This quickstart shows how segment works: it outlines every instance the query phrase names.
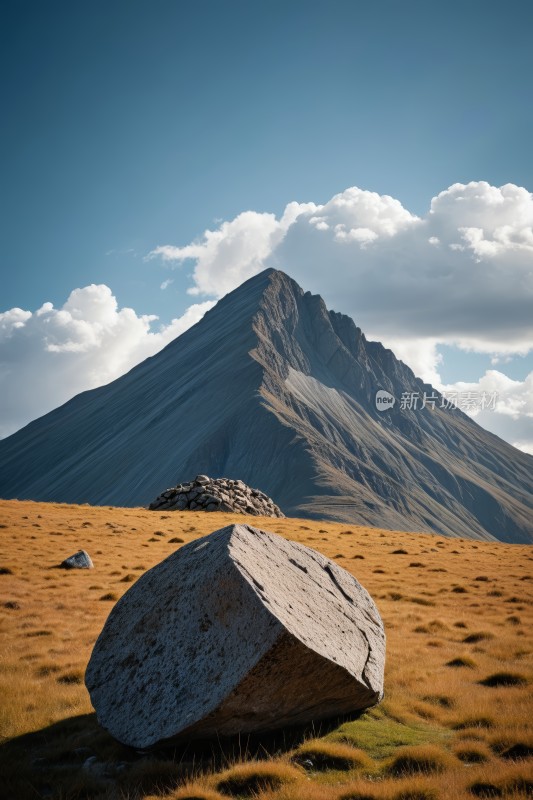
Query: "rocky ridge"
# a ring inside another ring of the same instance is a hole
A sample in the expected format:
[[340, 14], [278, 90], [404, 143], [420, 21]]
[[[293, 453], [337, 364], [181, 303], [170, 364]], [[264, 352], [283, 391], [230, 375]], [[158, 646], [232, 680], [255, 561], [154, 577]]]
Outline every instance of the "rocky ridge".
[[194, 480], [168, 489], [159, 495], [149, 506], [149, 510], [173, 510], [181, 511], [185, 510], [208, 511], [221, 511], [259, 516], [267, 516], [280, 518], [285, 516], [271, 498], [259, 490], [247, 486], [243, 481], [226, 478], [213, 479], [205, 475], [198, 475]]

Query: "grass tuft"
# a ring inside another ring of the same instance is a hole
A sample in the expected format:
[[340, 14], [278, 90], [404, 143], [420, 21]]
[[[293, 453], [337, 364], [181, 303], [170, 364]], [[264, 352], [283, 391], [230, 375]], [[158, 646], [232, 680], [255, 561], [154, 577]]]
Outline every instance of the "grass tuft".
[[488, 687], [509, 687], [524, 686], [528, 685], [528, 681], [527, 677], [519, 673], [502, 671], [494, 673], [479, 681], [480, 685]]
[[99, 598], [102, 601], [114, 601], [118, 600], [118, 596], [116, 593], [112, 592], [107, 592]]
[[405, 789], [394, 795], [394, 800], [438, 800], [439, 795], [437, 789], [427, 787], [429, 788], [423, 788]]
[[489, 641], [495, 638], [493, 633], [489, 632], [475, 632], [470, 634], [469, 634], [463, 639], [463, 643], [471, 644], [478, 643], [482, 641]]
[[443, 708], [448, 709], [454, 708], [455, 704], [452, 698], [446, 695], [439, 695], [427, 695], [423, 697], [424, 701]]
[[495, 727], [495, 722], [493, 718], [481, 715], [470, 715], [457, 722], [453, 725], [453, 729], [458, 731], [465, 730], [472, 728], [491, 729]]
[[216, 788], [224, 794], [233, 796], [250, 795], [269, 790], [277, 790], [286, 784], [294, 782], [301, 778], [301, 774], [299, 770], [285, 763], [273, 761], [267, 762], [255, 762], [251, 762], [238, 764], [225, 771], [217, 781]]
[[362, 750], [340, 742], [327, 741], [322, 739], [316, 739], [307, 742], [299, 747], [291, 760], [307, 769], [322, 771], [323, 770], [335, 770], [372, 769], [373, 763], [369, 756]]
[[455, 760], [451, 754], [441, 748], [434, 745], [427, 745], [423, 746], [400, 748], [391, 760], [387, 766], [387, 772], [396, 777], [400, 777], [419, 774], [426, 774], [441, 773], [454, 766]]
[[483, 798], [497, 798], [503, 796], [503, 790], [496, 785], [496, 784], [489, 781], [476, 781], [469, 785], [468, 789], [470, 793], [476, 797]]
[[72, 670], [60, 676], [56, 679], [58, 683], [65, 684], [83, 684], [84, 676], [83, 672], [80, 670]]
[[506, 738], [502, 739], [498, 738], [491, 740], [491, 746], [493, 751], [502, 758], [509, 761], [519, 761], [525, 759], [533, 758], [533, 738]]
[[457, 657], [446, 662], [446, 666], [454, 668], [471, 668], [471, 669], [476, 667], [475, 661], [468, 656], [464, 656], [460, 657]]
[[471, 764], [485, 763], [491, 759], [491, 752], [485, 743], [478, 742], [465, 742], [456, 746], [453, 751], [457, 758], [464, 763]]

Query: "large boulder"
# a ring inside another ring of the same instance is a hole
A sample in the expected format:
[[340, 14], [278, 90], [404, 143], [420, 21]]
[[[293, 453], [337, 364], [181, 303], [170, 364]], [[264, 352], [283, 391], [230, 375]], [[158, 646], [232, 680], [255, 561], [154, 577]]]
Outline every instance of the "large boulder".
[[149, 510], [172, 510], [221, 511], [254, 515], [259, 516], [284, 517], [284, 515], [272, 499], [258, 489], [254, 489], [246, 485], [243, 481], [226, 478], [213, 479], [205, 475], [198, 475], [194, 480], [165, 490], [149, 505]]
[[141, 749], [175, 737], [199, 738], [274, 729], [364, 709], [378, 703], [382, 697], [385, 650], [385, 636], [382, 622], [372, 598], [353, 576], [314, 550], [246, 525], [231, 525], [186, 545], [147, 572], [117, 601], [96, 643], [84, 678], [100, 723], [120, 742]]

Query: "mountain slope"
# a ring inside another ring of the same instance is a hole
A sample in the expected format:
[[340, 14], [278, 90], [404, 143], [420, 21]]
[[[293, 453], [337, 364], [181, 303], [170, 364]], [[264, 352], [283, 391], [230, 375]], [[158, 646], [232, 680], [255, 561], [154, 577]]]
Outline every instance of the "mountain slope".
[[405, 530], [432, 530], [447, 534], [515, 541], [533, 540], [533, 459], [483, 429], [459, 411], [446, 409], [401, 410], [398, 403], [385, 413], [375, 410], [375, 390], [384, 389], [399, 399], [403, 391], [431, 391], [389, 350], [367, 340], [349, 317], [329, 311], [320, 297], [306, 293], [284, 273], [268, 269], [223, 298], [201, 321], [161, 351], [109, 385], [82, 394], [0, 442], [0, 496], [100, 504], [145, 505], [166, 487], [200, 473], [239, 478], [271, 495], [286, 514], [364, 523]]

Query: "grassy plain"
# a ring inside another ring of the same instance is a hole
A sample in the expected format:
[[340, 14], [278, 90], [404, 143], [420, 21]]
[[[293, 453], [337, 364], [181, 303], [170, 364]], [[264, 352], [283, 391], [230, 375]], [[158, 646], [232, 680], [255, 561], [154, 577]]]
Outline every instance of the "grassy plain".
[[[319, 550], [354, 574], [374, 597], [384, 621], [387, 635], [386, 694], [381, 705], [358, 719], [267, 739], [214, 744], [210, 750], [194, 748], [139, 754], [122, 747], [98, 726], [82, 679], [91, 649], [116, 599], [144, 572], [183, 544], [243, 517], [238, 515], [185, 512], [161, 513], [135, 509], [0, 501], [0, 797], [12, 800], [43, 798], [98, 798], [102, 800], [165, 797], [175, 800], [216, 800], [253, 797], [262, 800], [471, 800], [476, 797], [524, 798], [533, 796], [532, 607], [533, 551], [530, 547], [471, 541], [306, 520], [247, 518], [248, 522]], [[82, 547], [91, 554], [95, 570], [57, 570], [58, 563]]]

